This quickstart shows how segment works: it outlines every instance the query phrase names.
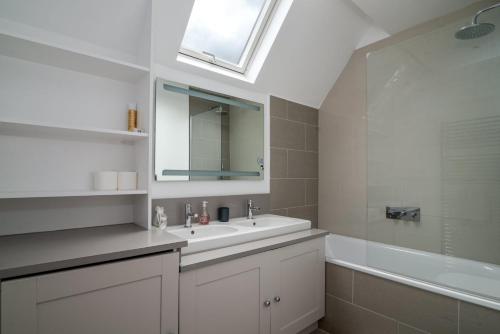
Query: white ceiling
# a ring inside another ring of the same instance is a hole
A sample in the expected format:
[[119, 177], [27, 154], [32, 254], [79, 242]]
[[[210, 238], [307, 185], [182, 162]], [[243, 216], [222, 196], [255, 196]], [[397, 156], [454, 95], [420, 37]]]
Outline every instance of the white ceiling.
[[340, 74], [355, 49], [381, 39], [410, 27], [456, 10], [475, 2], [474, 0], [294, 0], [289, 12], [262, 68], [254, 84], [228, 77], [176, 61], [177, 52], [188, 20], [193, 0], [172, 0], [168, 1], [156, 1], [153, 12], [155, 16], [156, 46], [155, 58], [157, 62], [167, 67], [257, 92], [270, 94], [318, 108]]

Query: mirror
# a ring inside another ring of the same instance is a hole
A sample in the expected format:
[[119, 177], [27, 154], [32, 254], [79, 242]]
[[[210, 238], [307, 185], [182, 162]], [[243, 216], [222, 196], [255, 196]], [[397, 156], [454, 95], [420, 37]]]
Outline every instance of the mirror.
[[218, 180], [263, 180], [264, 159], [264, 113], [262, 104], [257, 103], [157, 78], [156, 83], [155, 114], [155, 176], [157, 181]]

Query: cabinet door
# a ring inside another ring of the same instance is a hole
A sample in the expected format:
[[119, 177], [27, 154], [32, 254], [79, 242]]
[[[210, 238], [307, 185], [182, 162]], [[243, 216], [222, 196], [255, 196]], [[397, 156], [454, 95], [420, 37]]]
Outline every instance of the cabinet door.
[[271, 325], [273, 334], [284, 333], [295, 334], [324, 316], [324, 292], [325, 284], [324, 267], [324, 239], [320, 238], [276, 250], [273, 255], [275, 259], [272, 281], [272, 320]]
[[97, 333], [118, 334], [160, 334], [177, 333], [178, 271], [179, 253], [170, 253], [93, 266], [2, 282], [1, 289], [1, 334], [8, 334], [70, 334], [93, 334]]
[[263, 253], [194, 270], [180, 273], [180, 334], [266, 334], [270, 333], [270, 306], [264, 306], [265, 297], [268, 293], [265, 281], [270, 281], [266, 276], [269, 272], [268, 268], [269, 262]]

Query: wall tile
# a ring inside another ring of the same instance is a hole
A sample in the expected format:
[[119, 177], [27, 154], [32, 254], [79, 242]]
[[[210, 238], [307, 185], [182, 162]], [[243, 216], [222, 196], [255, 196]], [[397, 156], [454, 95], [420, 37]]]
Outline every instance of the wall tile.
[[277, 97], [271, 96], [270, 103], [270, 113], [271, 117], [277, 117], [286, 119], [287, 117], [287, 101], [283, 99]]
[[423, 331], [406, 325], [401, 323], [398, 323], [398, 334], [427, 334], [430, 332]]
[[459, 326], [460, 330], [460, 334], [492, 334], [500, 332], [500, 311], [489, 309], [476, 305], [460, 301], [460, 322]]
[[304, 180], [294, 179], [279, 179], [275, 180], [271, 180], [271, 209], [275, 209], [295, 207], [301, 206], [305, 205], [305, 184]]
[[271, 102], [271, 199], [272, 213], [310, 220], [312, 227], [318, 227], [318, 152], [318, 131], [317, 127], [318, 115], [318, 110], [281, 99], [272, 97]]
[[443, 253], [447, 255], [498, 264], [500, 263], [500, 223], [496, 222], [484, 222], [471, 220], [467, 220], [447, 218], [442, 218], [443, 232], [443, 236], [447, 243], [443, 245]]
[[392, 223], [386, 221], [394, 228], [395, 232], [396, 244], [403, 247], [411, 248], [430, 252], [441, 253], [442, 249], [442, 229], [441, 218], [424, 215], [422, 215], [419, 223], [400, 221], [392, 221]]
[[300, 123], [292, 122], [285, 120], [277, 118], [271, 118], [271, 146], [278, 148], [284, 148], [300, 150], [305, 150], [305, 125]]
[[[324, 105], [320, 111], [320, 120], [321, 128], [319, 132], [320, 142], [319, 167], [319, 206], [320, 226], [331, 232], [359, 238], [366, 238], [367, 232], [367, 185], [366, 181], [367, 169], [367, 156], [366, 145], [357, 144], [358, 141], [362, 143], [366, 142], [366, 132], [360, 131], [359, 135], [356, 129], [366, 129], [366, 120], [363, 115], [358, 112], [358, 108], [363, 108], [363, 103], [352, 96], [346, 106], [341, 105], [342, 99], [347, 100], [343, 95], [328, 105]], [[363, 58], [348, 66], [357, 66], [363, 62]], [[362, 86], [364, 82], [355, 80], [352, 86], [358, 85]]]
[[300, 151], [290, 150], [288, 152], [288, 177], [295, 178], [318, 178], [318, 153]]
[[319, 329], [317, 329], [310, 334], [329, 334], [329, 333], [323, 330], [318, 328]]
[[397, 283], [386, 280], [359, 272], [355, 272], [354, 279], [354, 303], [369, 309], [410, 325], [430, 332], [442, 334], [451, 333], [457, 333], [458, 328], [458, 306], [456, 300]]
[[318, 124], [318, 110], [310, 107], [292, 102], [288, 102], [288, 119], [290, 120], [307, 123], [309, 124], [316, 125]]
[[306, 185], [306, 205], [317, 205], [318, 203], [318, 185], [319, 181], [315, 179], [309, 179], [305, 181]]
[[281, 209], [273, 209], [271, 210], [271, 214], [279, 215], [282, 216], [288, 216], [288, 210], [287, 208], [283, 208]]
[[332, 334], [397, 334], [397, 322], [378, 314], [369, 311], [347, 302], [341, 300], [327, 294], [326, 299], [326, 304], [325, 317], [319, 323], [320, 328]]
[[271, 178], [286, 178], [287, 176], [287, 151], [284, 149], [280, 149], [272, 148], [271, 151]]
[[288, 210], [288, 216], [291, 217], [303, 219], [310, 220], [312, 228], [317, 228], [318, 226], [318, 217], [317, 215], [318, 211], [318, 207], [316, 206], [302, 206], [300, 207], [289, 207]]
[[311, 151], [318, 152], [318, 137], [319, 135], [317, 126], [313, 126], [307, 125], [306, 128], [306, 149], [307, 151]]
[[155, 206], [164, 206], [168, 217], [168, 225], [184, 225], [185, 203], [191, 203], [193, 207], [194, 212], [199, 213], [201, 210], [201, 201], [208, 200], [208, 210], [212, 220], [217, 220], [217, 208], [223, 206], [229, 207], [230, 211], [230, 218], [246, 216], [246, 204], [248, 199], [252, 199], [261, 210], [258, 214], [270, 212], [270, 194], [251, 194], [247, 195], [223, 196], [194, 197], [186, 198], [156, 199], [152, 201], [153, 215]]
[[326, 263], [326, 281], [325, 279], [326, 287], [326, 293], [334, 296], [349, 302], [352, 302], [353, 298], [352, 290], [353, 284], [353, 271], [349, 269], [329, 263]]

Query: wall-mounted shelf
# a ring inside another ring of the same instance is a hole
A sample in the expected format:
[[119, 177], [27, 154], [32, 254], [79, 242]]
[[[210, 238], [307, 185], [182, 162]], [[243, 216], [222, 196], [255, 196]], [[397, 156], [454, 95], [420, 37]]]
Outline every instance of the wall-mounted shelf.
[[0, 135], [19, 136], [42, 138], [54, 138], [66, 140], [96, 140], [120, 142], [125, 143], [129, 143], [146, 139], [149, 135], [146, 133], [134, 132], [106, 129], [63, 126], [57, 124], [53, 124], [36, 122], [26, 122], [6, 120], [0, 120]]
[[[0, 6], [0, 86], [2, 98], [0, 102], [0, 156], [4, 158], [0, 164], [0, 204], [5, 208], [0, 213], [0, 235], [85, 227], [133, 222], [145, 228], [151, 228], [151, 215], [149, 188], [151, 164], [149, 145], [152, 99], [151, 65], [152, 5], [150, 0], [108, 2], [97, 9], [82, 0], [61, 3], [56, 6], [47, 6], [47, 1], [29, 0], [19, 4], [19, 0], [4, 0]], [[105, 170], [137, 171], [137, 190], [117, 191], [95, 191], [91, 186], [92, 173]], [[145, 133], [127, 132], [127, 106], [130, 102], [138, 105], [138, 124]], [[116, 15], [116, 6], [119, 2], [121, 15]], [[30, 199], [25, 204], [22, 199]]]
[[102, 56], [81, 50], [73, 49], [45, 41], [38, 40], [30, 36], [23, 36], [23, 35], [4, 30], [0, 32], [0, 54], [29, 61], [58, 67], [122, 81], [135, 82], [149, 73], [149, 68], [142, 66]]
[[129, 190], [107, 191], [85, 190], [80, 191], [45, 191], [7, 192], [0, 192], [0, 199], [32, 198], [45, 198], [68, 197], [81, 197], [104, 196], [111, 196], [134, 195], [140, 195], [147, 194], [147, 190]]

